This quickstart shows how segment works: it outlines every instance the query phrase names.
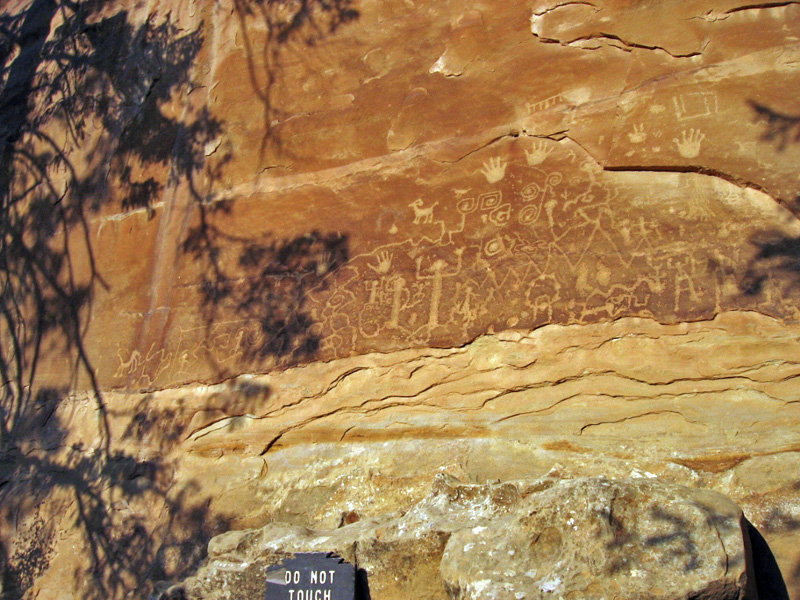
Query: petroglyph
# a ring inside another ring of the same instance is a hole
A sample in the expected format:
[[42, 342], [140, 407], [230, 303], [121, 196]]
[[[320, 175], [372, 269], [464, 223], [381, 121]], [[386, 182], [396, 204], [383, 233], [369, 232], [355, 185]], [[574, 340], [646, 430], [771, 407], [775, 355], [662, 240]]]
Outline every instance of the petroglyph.
[[419, 256], [416, 260], [416, 275], [417, 280], [421, 280], [432, 279], [432, 287], [428, 321], [427, 325], [430, 330], [438, 325], [439, 309], [442, 293], [442, 282], [444, 277], [451, 277], [456, 275], [461, 271], [464, 248], [455, 248], [454, 253], [457, 259], [457, 264], [449, 269], [447, 261], [441, 258], [436, 258], [428, 269], [422, 268], [424, 258]]
[[505, 176], [507, 166], [507, 162], [499, 157], [494, 157], [483, 163], [483, 167], [480, 171], [485, 177], [488, 183], [496, 183], [502, 180]]
[[553, 145], [549, 146], [542, 140], [533, 143], [530, 151], [526, 150], [525, 153], [526, 157], [526, 161], [529, 166], [536, 166], [544, 162], [554, 149]]
[[701, 142], [706, 136], [698, 130], [691, 129], [689, 130], [682, 130], [681, 139], [674, 138], [673, 140], [676, 145], [681, 156], [685, 158], [695, 158], [700, 154]]
[[[722, 222], [708, 248], [725, 247], [724, 256], [695, 242], [690, 253], [685, 241], [699, 223], [712, 223], [718, 214], [714, 203], [678, 201], [667, 196], [657, 201], [647, 198], [647, 188], [625, 188], [625, 179], [606, 171], [580, 151], [545, 139], [532, 143], [520, 141], [514, 148], [516, 153], [466, 165], [468, 176], [449, 187], [442, 186], [428, 196], [384, 199], [383, 213], [391, 216], [392, 235], [379, 237], [382, 243], [364, 247], [307, 292], [303, 307], [313, 321], [312, 330], [319, 342], [318, 357], [327, 358], [420, 345], [438, 345], [471, 338], [493, 327], [536, 327], [553, 322], [583, 324], [630, 315], [666, 320], [706, 317], [742, 304], [736, 272], [751, 257], [749, 245], [737, 240], [736, 228]], [[127, 385], [149, 388], [162, 374], [192, 373], [205, 363], [224, 373], [252, 350], [268, 342], [258, 324], [232, 320], [209, 329], [182, 331], [176, 344], [128, 355], [120, 351], [116, 378]], [[749, 307], [788, 311], [782, 289], [766, 281], [760, 294], [749, 300]], [[696, 128], [688, 128], [673, 142], [685, 158], [699, 152], [705, 135]], [[628, 135], [652, 136], [640, 123]], [[488, 171], [503, 176], [493, 185], [485, 184]], [[269, 368], [280, 360], [269, 356], [260, 367]], [[318, 258], [317, 271], [332, 260], [322, 255]], [[741, 192], [725, 188], [719, 197]]]
[[688, 92], [680, 95], [673, 98], [673, 104], [677, 119], [681, 121], [703, 117], [708, 117], [718, 112], [718, 100], [716, 92], [704, 91]]
[[413, 209], [415, 217], [413, 222], [415, 224], [432, 222], [433, 218], [433, 209], [438, 203], [436, 202], [432, 205], [427, 207], [423, 207], [424, 203], [422, 199], [419, 198], [408, 205]]
[[534, 103], [525, 103], [525, 107], [529, 114], [546, 110], [560, 103], [566, 102], [563, 94], [556, 94], [545, 99]]
[[381, 274], [385, 274], [389, 272], [391, 268], [392, 260], [392, 256], [389, 251], [385, 251], [378, 254], [377, 259], [377, 266], [369, 265], [367, 266], [377, 273]]
[[644, 124], [634, 124], [633, 132], [627, 134], [629, 141], [634, 144], [639, 144], [643, 143], [647, 139], [647, 135], [644, 131]]

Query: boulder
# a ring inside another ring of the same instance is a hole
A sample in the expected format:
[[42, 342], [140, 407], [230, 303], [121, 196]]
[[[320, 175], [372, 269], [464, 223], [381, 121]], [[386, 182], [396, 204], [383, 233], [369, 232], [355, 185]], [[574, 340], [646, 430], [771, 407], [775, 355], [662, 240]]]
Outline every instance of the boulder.
[[333, 552], [356, 566], [366, 577], [356, 595], [381, 600], [414, 598], [523, 600], [556, 599], [612, 600], [617, 598], [659, 600], [697, 599], [716, 600], [756, 600], [746, 525], [740, 507], [716, 492], [670, 484], [646, 477], [613, 480], [600, 477], [568, 479], [546, 478], [480, 485], [464, 484], [448, 474], [437, 475], [430, 494], [406, 512], [357, 521], [332, 530], [316, 530], [275, 522], [259, 529], [228, 532], [211, 539], [206, 565], [180, 586], [170, 587], [191, 599], [217, 600], [264, 596], [267, 568], [294, 554], [304, 552]]

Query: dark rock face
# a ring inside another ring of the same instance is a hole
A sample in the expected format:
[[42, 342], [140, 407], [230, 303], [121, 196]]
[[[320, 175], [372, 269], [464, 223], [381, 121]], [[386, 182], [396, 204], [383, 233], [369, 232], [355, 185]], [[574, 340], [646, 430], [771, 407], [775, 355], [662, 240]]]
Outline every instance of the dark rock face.
[[[8, 105], [40, 77], [48, 99], [27, 90], [22, 130], [7, 137], [39, 160], [49, 192], [11, 164], [8, 181], [26, 198], [36, 190], [70, 205], [66, 220], [14, 222], [31, 232], [38, 253], [49, 247], [49, 271], [38, 287], [67, 286], [51, 300], [73, 304], [71, 331], [49, 327], [42, 343], [67, 346], [39, 357], [38, 381], [62, 385], [65, 360], [81, 359], [77, 386], [153, 389], [376, 351], [461, 345], [488, 331], [644, 317], [667, 323], [712, 318], [723, 311], [754, 310], [785, 320], [797, 318], [796, 249], [800, 226], [794, 216], [798, 119], [794, 105], [796, 5], [754, 7], [728, 2], [553, 4], [411, 2], [396, 11], [354, 0], [289, 5], [239, 0], [228, 6], [198, 1], [192, 9], [99, 2], [83, 11], [45, 1], [5, 9], [43, 50], [36, 61], [13, 60]], [[84, 59], [61, 64], [60, 46], [86, 46]], [[54, 167], [44, 139], [68, 140]], [[51, 322], [59, 311], [47, 303], [31, 308]], [[61, 78], [43, 74], [60, 67]], [[25, 19], [35, 11], [43, 23]]]

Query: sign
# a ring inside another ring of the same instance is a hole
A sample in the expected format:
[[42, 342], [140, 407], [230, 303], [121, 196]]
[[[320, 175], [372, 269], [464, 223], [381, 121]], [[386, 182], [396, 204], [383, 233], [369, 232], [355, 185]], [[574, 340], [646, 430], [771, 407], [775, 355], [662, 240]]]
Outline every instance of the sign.
[[292, 558], [284, 560], [281, 564], [268, 567], [265, 600], [354, 600], [355, 584], [355, 567], [331, 553], [298, 553]]

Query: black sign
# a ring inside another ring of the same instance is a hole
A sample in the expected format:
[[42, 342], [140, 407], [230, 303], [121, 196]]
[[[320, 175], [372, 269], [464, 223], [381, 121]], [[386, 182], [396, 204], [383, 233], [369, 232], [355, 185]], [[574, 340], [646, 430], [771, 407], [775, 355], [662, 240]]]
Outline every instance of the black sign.
[[281, 564], [268, 567], [265, 600], [354, 600], [355, 586], [355, 567], [342, 559], [330, 553], [299, 553], [292, 558], [284, 560]]

